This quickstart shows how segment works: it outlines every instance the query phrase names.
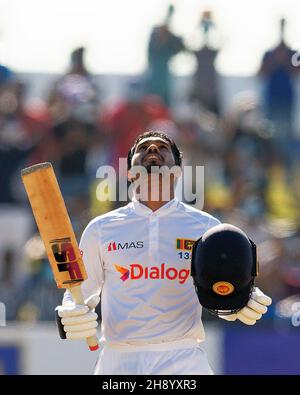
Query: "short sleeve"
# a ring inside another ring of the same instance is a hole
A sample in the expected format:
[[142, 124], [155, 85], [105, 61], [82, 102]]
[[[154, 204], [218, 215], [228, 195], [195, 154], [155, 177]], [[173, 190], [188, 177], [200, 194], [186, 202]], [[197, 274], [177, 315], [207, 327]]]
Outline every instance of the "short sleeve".
[[207, 230], [217, 225], [221, 224], [221, 222], [216, 218], [212, 216], [210, 216], [209, 219], [207, 227]]

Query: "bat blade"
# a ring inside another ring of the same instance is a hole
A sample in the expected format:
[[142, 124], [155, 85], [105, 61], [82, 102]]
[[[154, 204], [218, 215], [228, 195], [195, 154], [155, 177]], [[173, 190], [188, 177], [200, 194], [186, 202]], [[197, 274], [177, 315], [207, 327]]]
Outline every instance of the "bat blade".
[[22, 178], [32, 209], [41, 237], [45, 245], [47, 254], [54, 276], [56, 283], [59, 288], [69, 288], [77, 285], [87, 278], [85, 269], [77, 242], [65, 204], [51, 163], [41, 163], [25, 169], [21, 172]]
[[[44, 243], [46, 251], [53, 273], [58, 288], [69, 288], [73, 298], [77, 304], [84, 304], [83, 299], [79, 285], [88, 278], [86, 272], [80, 251], [66, 207], [51, 163], [47, 163], [38, 164], [22, 170], [21, 175], [41, 237]], [[95, 351], [98, 347], [98, 339], [95, 337], [87, 339], [90, 349]]]

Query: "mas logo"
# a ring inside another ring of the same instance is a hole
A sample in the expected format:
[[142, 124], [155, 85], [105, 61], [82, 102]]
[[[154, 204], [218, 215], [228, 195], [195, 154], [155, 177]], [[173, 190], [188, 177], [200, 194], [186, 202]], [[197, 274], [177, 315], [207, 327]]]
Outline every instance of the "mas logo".
[[178, 270], [177, 268], [171, 267], [167, 268], [164, 262], [159, 267], [155, 266], [151, 267], [144, 267], [140, 264], [131, 264], [129, 269], [116, 265], [114, 265], [116, 269], [121, 275], [120, 279], [124, 282], [129, 279], [133, 280], [144, 279], [151, 279], [153, 280], [160, 279], [177, 280], [180, 284], [184, 284], [187, 279], [190, 275], [190, 269], [182, 269]]
[[133, 248], [137, 249], [139, 248], [143, 248], [144, 246], [143, 241], [132, 242], [128, 242], [122, 243], [112, 241], [114, 242], [108, 242], [107, 250], [108, 252], [120, 250], [125, 250]]
[[176, 239], [176, 250], [187, 251], [191, 251], [195, 242], [195, 240], [187, 239]]

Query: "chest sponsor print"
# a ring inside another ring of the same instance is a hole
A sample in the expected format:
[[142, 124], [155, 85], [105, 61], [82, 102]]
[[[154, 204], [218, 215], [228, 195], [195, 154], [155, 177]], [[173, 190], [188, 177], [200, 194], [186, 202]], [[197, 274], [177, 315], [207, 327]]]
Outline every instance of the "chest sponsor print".
[[121, 274], [120, 278], [123, 282], [129, 279], [132, 280], [138, 280], [142, 279], [151, 280], [156, 280], [165, 279], [173, 281], [177, 281], [181, 284], [184, 284], [190, 275], [190, 269], [180, 269], [173, 267], [168, 267], [164, 262], [160, 266], [144, 267], [143, 265], [136, 263], [130, 264], [129, 269], [118, 265], [114, 265], [116, 270]]
[[123, 242], [124, 243], [112, 241], [107, 244], [106, 251], [110, 252], [115, 251], [124, 250], [135, 249], [139, 249], [144, 247], [144, 243], [143, 241], [139, 241], [133, 242], [135, 241]]

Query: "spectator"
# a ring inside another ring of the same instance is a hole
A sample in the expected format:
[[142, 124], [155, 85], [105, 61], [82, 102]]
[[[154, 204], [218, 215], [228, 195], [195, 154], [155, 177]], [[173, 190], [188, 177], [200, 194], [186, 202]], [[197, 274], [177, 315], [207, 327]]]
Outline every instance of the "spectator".
[[92, 78], [85, 65], [84, 58], [85, 49], [81, 47], [76, 49], [71, 53], [70, 68], [64, 76], [58, 80], [48, 99], [48, 104], [51, 117], [54, 124], [61, 124], [71, 119], [75, 120], [79, 122], [91, 125], [95, 124], [97, 118], [98, 108], [98, 93], [97, 88]]
[[13, 78], [14, 74], [9, 68], [1, 64], [0, 65], [0, 88], [1, 88], [6, 84]]
[[27, 110], [24, 104], [25, 87], [20, 81], [14, 81], [4, 88], [0, 95], [0, 162], [1, 166], [0, 187], [0, 203], [16, 203], [19, 197], [14, 182], [14, 177], [21, 165], [27, 165], [46, 160], [47, 152], [50, 148], [47, 140], [49, 133], [49, 127], [45, 114], [39, 113], [33, 113]]
[[201, 21], [201, 26], [203, 31], [204, 45], [198, 50], [192, 51], [196, 57], [197, 65], [196, 71], [193, 77], [192, 88], [190, 96], [192, 101], [196, 102], [197, 106], [204, 109], [217, 114], [219, 113], [219, 106], [218, 87], [217, 74], [214, 63], [219, 51], [211, 47], [209, 41], [209, 32], [213, 24], [211, 13], [210, 11], [205, 11], [202, 16]]
[[170, 6], [168, 12], [165, 22], [161, 25], [153, 28], [148, 45], [148, 92], [159, 96], [163, 100], [166, 105], [170, 105], [171, 95], [171, 77], [169, 67], [170, 60], [181, 51], [185, 49], [182, 38], [175, 35], [171, 32], [169, 26], [172, 15], [174, 11], [174, 7]]
[[280, 24], [280, 43], [274, 48], [269, 50], [264, 54], [259, 72], [264, 81], [264, 100], [266, 115], [274, 124], [275, 128], [275, 138], [280, 148], [282, 148], [285, 155], [286, 162], [291, 154], [290, 149], [292, 147], [291, 143], [293, 139], [293, 118], [295, 99], [295, 86], [294, 77], [299, 71], [299, 67], [294, 67], [292, 63], [292, 57], [295, 51], [287, 45], [284, 35], [286, 23], [285, 19], [281, 19]]
[[[58, 80], [48, 99], [48, 108], [56, 139], [57, 145], [56, 169], [61, 182], [63, 195], [68, 199], [78, 198], [85, 200], [87, 206], [88, 192], [87, 157], [89, 151], [97, 137], [98, 131], [97, 124], [99, 100], [98, 92], [92, 77], [86, 68], [84, 58], [85, 49], [81, 47], [74, 50], [71, 54], [71, 64], [70, 68], [64, 76]], [[74, 206], [78, 206], [78, 202], [74, 201]]]

